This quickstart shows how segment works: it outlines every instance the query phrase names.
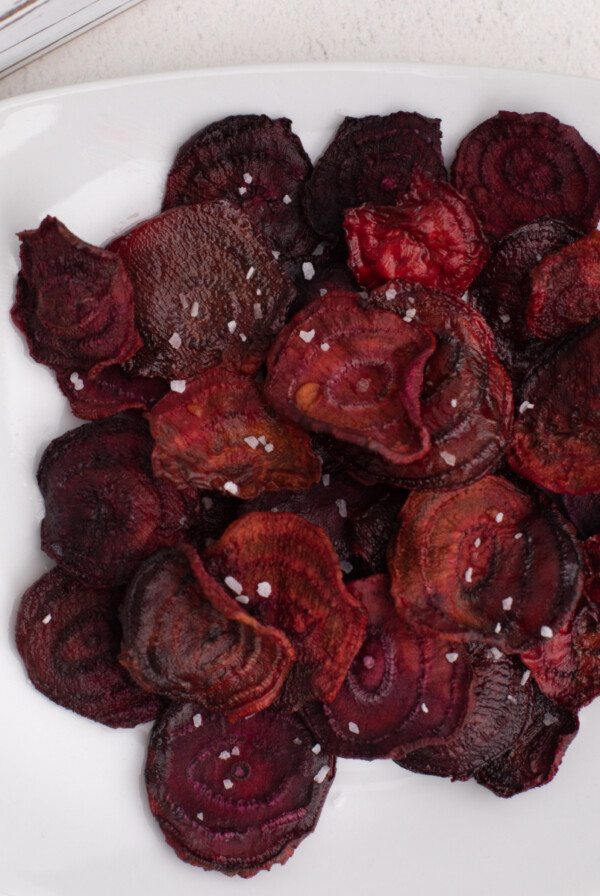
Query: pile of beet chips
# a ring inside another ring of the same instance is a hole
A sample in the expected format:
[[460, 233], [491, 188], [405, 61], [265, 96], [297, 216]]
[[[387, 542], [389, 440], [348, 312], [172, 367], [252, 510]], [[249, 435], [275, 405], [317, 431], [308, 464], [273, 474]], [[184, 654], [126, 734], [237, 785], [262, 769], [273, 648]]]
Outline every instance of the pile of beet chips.
[[206, 126], [181, 147], [168, 174], [162, 211], [102, 248], [86, 244], [53, 216], [21, 235], [21, 263], [12, 315], [35, 360], [51, 367], [76, 416], [88, 421], [47, 445], [37, 475], [46, 506], [40, 543], [57, 565], [29, 588], [20, 603], [15, 638], [29, 676], [39, 690], [64, 707], [115, 728], [154, 720], [145, 772], [150, 807], [172, 848], [189, 863], [247, 877], [286, 860], [315, 825], [334, 776], [336, 757], [387, 758], [416, 772], [477, 781], [504, 798], [550, 781], [578, 727], [577, 711], [600, 693], [600, 196], [600, 157], [573, 128], [544, 113], [500, 113], [465, 135], [448, 174], [442, 155], [440, 122], [413, 112], [346, 119], [314, 167], [287, 120], [247, 114]]

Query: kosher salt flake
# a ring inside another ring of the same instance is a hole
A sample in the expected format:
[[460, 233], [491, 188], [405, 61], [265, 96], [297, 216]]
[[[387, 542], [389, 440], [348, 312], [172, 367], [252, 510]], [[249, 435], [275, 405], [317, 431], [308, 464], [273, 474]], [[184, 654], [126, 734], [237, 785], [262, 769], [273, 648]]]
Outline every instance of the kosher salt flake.
[[122, 728], [154, 720], [144, 773], [150, 809], [174, 853], [191, 865], [245, 878], [286, 862], [315, 827], [335, 775], [336, 757], [392, 760], [416, 772], [477, 782], [504, 799], [551, 781], [578, 728], [577, 712], [600, 694], [600, 368], [599, 283], [600, 155], [570, 126], [544, 113], [501, 112], [464, 135], [448, 178], [441, 148], [441, 120], [403, 111], [345, 119], [314, 166], [288, 119], [236, 114], [201, 127], [179, 148], [166, 179], [162, 210], [101, 248], [85, 243], [53, 216], [19, 234], [21, 263], [11, 315], [33, 358], [51, 369], [81, 426], [52, 441], [42, 454], [37, 476], [45, 507], [40, 544], [56, 565], [25, 591], [16, 616], [16, 645], [32, 683], [48, 699], [105, 725]]

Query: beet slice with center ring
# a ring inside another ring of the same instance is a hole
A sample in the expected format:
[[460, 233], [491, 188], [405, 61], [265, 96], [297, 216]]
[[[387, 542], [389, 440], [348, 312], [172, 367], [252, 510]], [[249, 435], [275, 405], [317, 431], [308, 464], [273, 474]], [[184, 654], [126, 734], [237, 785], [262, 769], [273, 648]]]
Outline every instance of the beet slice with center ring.
[[224, 717], [208, 713], [196, 703], [184, 703], [167, 709], [154, 726], [147, 755], [145, 777], [150, 809], [157, 820], [167, 841], [183, 860], [197, 866], [247, 878], [289, 859], [300, 842], [314, 829], [335, 774], [335, 758], [323, 752], [313, 752], [314, 738], [298, 716], [277, 714], [267, 711], [229, 724]]

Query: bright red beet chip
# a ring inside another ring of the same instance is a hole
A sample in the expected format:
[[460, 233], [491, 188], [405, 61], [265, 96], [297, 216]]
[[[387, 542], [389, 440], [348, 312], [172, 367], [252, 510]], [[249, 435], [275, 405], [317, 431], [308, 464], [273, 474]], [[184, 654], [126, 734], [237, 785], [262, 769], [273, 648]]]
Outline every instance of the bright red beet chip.
[[304, 709], [304, 714], [318, 741], [328, 751], [344, 757], [369, 759], [389, 757], [398, 758], [418, 746], [445, 740], [460, 726], [470, 701], [471, 667], [464, 653], [464, 646], [441, 638], [418, 635], [408, 626], [397, 611], [390, 595], [388, 576], [377, 575], [348, 584], [349, 591], [365, 606], [368, 616], [365, 639], [335, 699], [327, 704], [310, 703]]
[[137, 323], [144, 345], [128, 365], [129, 372], [145, 376], [161, 376], [169, 380], [185, 379], [221, 363], [245, 373], [254, 374], [266, 357], [271, 341], [283, 324], [295, 294], [295, 288], [275, 260], [248, 217], [230, 201], [222, 200], [173, 208], [136, 226], [132, 231], [113, 242], [110, 248], [121, 257], [132, 282]]
[[11, 311], [12, 320], [26, 336], [31, 356], [37, 361], [66, 376], [71, 374], [95, 377], [102, 368], [123, 362], [132, 356], [142, 344], [135, 327], [132, 287], [122, 262], [116, 253], [89, 244], [75, 236], [56, 218], [47, 215], [37, 230], [21, 232], [21, 268], [17, 283], [16, 299]]
[[450, 492], [412, 492], [400, 512], [400, 528], [390, 550], [389, 560], [393, 596], [400, 610], [415, 629], [468, 640], [481, 639], [501, 650], [516, 652], [535, 646], [556, 633], [575, 605], [582, 587], [579, 553], [571, 528], [552, 508], [547, 508], [499, 476], [487, 476], [477, 482]]
[[349, 251], [349, 264], [358, 282], [371, 289], [395, 279], [404, 280], [460, 298], [485, 264], [489, 256], [489, 247], [472, 204], [447, 183], [433, 181], [419, 174], [412, 178], [409, 191], [398, 197], [397, 206], [381, 207], [368, 204], [345, 211], [344, 225]]
[[442, 155], [440, 120], [427, 118], [417, 113], [397, 112], [386, 116], [346, 117], [340, 126], [332, 141], [316, 164], [305, 191], [305, 206], [310, 222], [316, 231], [331, 239], [342, 235], [343, 210], [368, 202], [377, 205], [394, 205], [398, 193], [407, 191], [413, 172], [420, 171], [436, 180], [446, 180], [447, 176]]
[[312, 172], [312, 164], [299, 139], [291, 129], [291, 122], [284, 118], [274, 120], [265, 115], [234, 115], [212, 123], [195, 134], [179, 149], [167, 179], [163, 208], [226, 198], [239, 206], [265, 237], [271, 249], [290, 257], [300, 256], [311, 251], [317, 241], [316, 236], [307, 223], [302, 207], [303, 186]]
[[157, 553], [142, 563], [129, 586], [122, 610], [123, 637], [120, 661], [141, 687], [174, 700], [195, 700], [209, 710], [222, 713], [232, 720], [259, 711], [271, 704], [280, 691], [294, 658], [294, 652], [282, 631], [258, 623], [206, 571], [198, 555], [189, 545], [182, 545]]
[[121, 633], [117, 612], [125, 591], [121, 588], [97, 589], [79, 582], [56, 567], [44, 575], [27, 590], [20, 603], [16, 624], [16, 644], [32, 682], [38, 690], [55, 702], [82, 715], [112, 727], [130, 727], [155, 719], [161, 705], [159, 698], [138, 687], [118, 662]]
[[199, 704], [185, 703], [172, 706], [161, 715], [153, 729], [146, 762], [145, 777], [150, 809], [160, 826], [167, 841], [181, 859], [194, 865], [248, 878], [290, 858], [301, 841], [314, 830], [335, 774], [335, 757], [313, 752], [314, 738], [298, 716], [278, 714], [266, 711], [230, 724], [223, 716], [206, 713]]
[[284, 687], [285, 705], [305, 702], [306, 698], [328, 701], [335, 697], [362, 642], [365, 628], [365, 613], [358, 601], [344, 586], [338, 558], [324, 531], [294, 513], [248, 513], [229, 526], [221, 538], [205, 552], [204, 561], [209, 572], [232, 591], [250, 614], [266, 625], [271, 625], [284, 631], [296, 652], [296, 662]]
[[531, 290], [526, 315], [527, 323], [531, 331], [541, 339], [556, 339], [600, 316], [600, 232], [594, 230], [581, 239], [544, 258], [531, 272]]
[[495, 466], [505, 451], [512, 430], [513, 404], [510, 379], [496, 355], [494, 338], [481, 314], [461, 300], [396, 281], [372, 293], [368, 300], [369, 305], [392, 310], [405, 320], [415, 321], [432, 331], [436, 338], [436, 349], [425, 365], [420, 402], [421, 420], [430, 437], [431, 450], [421, 458], [401, 466], [370, 465], [378, 475], [410, 488], [439, 488], [463, 485], [481, 477]]
[[425, 454], [429, 448], [429, 439], [420, 417], [420, 394], [425, 363], [436, 347], [432, 334], [417, 324], [402, 320], [397, 314], [379, 309], [361, 308], [358, 294], [342, 292], [331, 293], [301, 312], [281, 331], [269, 355], [265, 397], [282, 416], [312, 431], [328, 434], [341, 441], [381, 456], [392, 463], [407, 463]]
[[[529, 673], [517, 657], [505, 655], [481, 644], [472, 643], [468, 648], [473, 672], [473, 702], [461, 727], [443, 742], [416, 750], [400, 760], [399, 764], [412, 771], [464, 781], [473, 778], [499, 795], [506, 797], [548, 782], [554, 776], [565, 750], [577, 731], [577, 719], [569, 712], [556, 707], [540, 693]], [[504, 768], [507, 772], [504, 781], [498, 771]]]
[[87, 420], [96, 420], [116, 415], [126, 410], [139, 409], [148, 409], [167, 393], [169, 387], [165, 380], [159, 378], [129, 377], [119, 365], [113, 365], [102, 369], [93, 379], [76, 373], [57, 373], [58, 385], [68, 399], [74, 416]]
[[489, 262], [471, 287], [470, 294], [475, 305], [485, 317], [495, 336], [497, 354], [516, 384], [520, 383], [523, 377], [539, 359], [545, 348], [544, 344], [533, 335], [526, 324], [526, 312], [531, 286], [530, 273], [545, 255], [558, 251], [567, 245], [581, 238], [582, 234], [560, 221], [549, 218], [543, 218], [521, 226], [500, 240], [493, 246]]
[[195, 509], [195, 497], [154, 476], [151, 467], [152, 440], [146, 422], [135, 417], [123, 415], [85, 424], [52, 441], [43, 454], [38, 471], [38, 483], [44, 499], [46, 511], [41, 527], [42, 547], [65, 571], [89, 583], [100, 587], [127, 583], [141, 561], [162, 547], [173, 544], [180, 540], [182, 531], [191, 523]]
[[545, 113], [522, 113], [501, 111], [495, 116], [481, 123], [464, 138], [458, 149], [451, 171], [452, 182], [458, 190], [473, 201], [486, 232], [494, 238], [501, 237], [523, 224], [544, 216], [560, 219], [572, 226], [585, 231], [595, 227], [600, 216], [600, 157], [594, 148], [585, 142], [576, 129]]
[[523, 385], [519, 410], [507, 456], [511, 467], [522, 476], [553, 492], [577, 495], [600, 490], [600, 426], [599, 422], [600, 400], [600, 323], [596, 322], [567, 339], [548, 354], [544, 362], [534, 369]]
[[319, 478], [321, 462], [312, 451], [308, 434], [293, 425], [278, 419], [273, 411], [263, 402], [259, 386], [248, 377], [217, 368], [199, 375], [186, 383], [182, 392], [172, 392], [160, 401], [147, 416], [155, 445], [152, 456], [154, 475], [167, 479], [180, 488], [189, 485], [221, 491], [246, 499], [254, 498], [264, 490], [293, 489], [306, 489]]

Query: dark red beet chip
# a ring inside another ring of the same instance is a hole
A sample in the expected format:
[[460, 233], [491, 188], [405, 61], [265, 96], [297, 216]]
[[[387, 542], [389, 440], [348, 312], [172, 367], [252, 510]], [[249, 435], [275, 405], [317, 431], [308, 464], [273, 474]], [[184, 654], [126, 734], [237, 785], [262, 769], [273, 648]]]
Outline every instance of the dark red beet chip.
[[265, 397], [282, 416], [314, 432], [332, 435], [337, 439], [376, 454], [393, 463], [407, 463], [425, 454], [429, 448], [429, 440], [420, 418], [419, 398], [425, 362], [434, 351], [435, 343], [430, 332], [417, 324], [405, 321], [389, 311], [361, 308], [357, 293], [332, 292], [302, 311], [281, 331], [269, 355]]
[[594, 230], [581, 239], [544, 258], [531, 272], [531, 290], [526, 316], [527, 323], [531, 331], [541, 339], [556, 339], [600, 316], [600, 232]]
[[189, 485], [226, 492], [240, 498], [251, 499], [265, 490], [292, 489], [307, 489], [320, 476], [321, 462], [311, 449], [309, 435], [297, 427], [278, 419], [272, 410], [263, 402], [260, 387], [248, 377], [225, 370], [217, 369], [203, 373], [188, 381], [182, 392], [172, 392], [160, 401], [147, 415], [155, 445], [152, 456], [153, 468], [156, 476], [165, 478], [178, 487]]
[[544, 256], [558, 251], [567, 245], [581, 238], [582, 233], [568, 226], [564, 222], [547, 218], [541, 218], [516, 229], [493, 246], [489, 262], [471, 287], [470, 294], [475, 305], [484, 315], [494, 333], [498, 355], [516, 384], [520, 383], [523, 377], [539, 358], [544, 349], [543, 343], [532, 334], [526, 323], [526, 312], [531, 286], [530, 273]]
[[291, 122], [284, 118], [274, 120], [264, 115], [235, 115], [212, 123], [195, 134], [179, 149], [167, 179], [163, 209], [211, 200], [227, 199], [239, 205], [265, 237], [270, 248], [288, 257], [296, 257], [311, 252], [318, 239], [306, 221], [302, 206], [304, 185], [312, 171], [312, 164], [299, 139], [291, 129]]
[[[375, 474], [410, 488], [440, 488], [464, 485], [482, 476], [496, 465], [508, 444], [512, 428], [513, 404], [510, 379], [496, 355], [494, 338], [481, 314], [461, 300], [395, 281], [370, 294], [368, 303], [394, 312], [406, 320], [417, 322], [432, 331], [436, 338], [436, 349], [425, 365], [420, 402], [421, 420], [430, 438], [430, 452], [410, 463], [399, 465], [371, 464], [370, 468]], [[361, 467], [369, 469], [368, 464], [362, 463]]]
[[135, 327], [132, 287], [122, 262], [116, 253], [89, 244], [75, 236], [56, 218], [47, 215], [37, 230], [20, 232], [21, 248], [21, 268], [17, 283], [16, 299], [11, 311], [12, 320], [26, 336], [31, 356], [64, 376], [96, 376], [102, 368], [123, 362], [132, 356], [142, 344]]
[[600, 490], [600, 322], [595, 322], [558, 345], [524, 382], [519, 410], [507, 456], [512, 469], [525, 478], [555, 493], [581, 494]]
[[389, 560], [393, 596], [400, 610], [415, 629], [470, 640], [484, 640], [502, 651], [517, 652], [535, 646], [556, 633], [577, 602], [582, 586], [579, 553], [571, 528], [552, 508], [547, 508], [499, 476], [487, 476], [472, 485], [449, 492], [411, 492], [400, 514], [400, 528], [390, 550]]
[[116, 415], [126, 410], [137, 409], [148, 409], [168, 392], [169, 384], [161, 378], [129, 377], [120, 366], [114, 365], [102, 369], [93, 379], [75, 373], [57, 373], [57, 379], [61, 390], [68, 399], [74, 416], [87, 420], [96, 420]]
[[326, 704], [311, 703], [305, 707], [304, 714], [317, 739], [327, 751], [343, 757], [368, 759], [389, 757], [398, 758], [418, 746], [445, 740], [460, 726], [470, 702], [471, 667], [464, 653], [464, 646], [441, 638], [417, 635], [397, 612], [389, 592], [389, 581], [387, 575], [378, 575], [350, 583], [348, 588], [367, 610], [368, 622], [364, 641], [335, 700]]
[[335, 774], [335, 757], [313, 752], [314, 738], [299, 717], [293, 714], [283, 715], [266, 711], [230, 724], [224, 717], [207, 713], [197, 703], [172, 706], [161, 715], [152, 732], [147, 758], [145, 776], [150, 808], [169, 844], [183, 860], [197, 866], [247, 878], [278, 863], [285, 864], [301, 841], [314, 830]]
[[[566, 748], [577, 731], [577, 718], [570, 713], [555, 706], [542, 695], [529, 673], [517, 657], [509, 657], [481, 644], [468, 645], [473, 672], [474, 700], [461, 728], [444, 742], [416, 750], [398, 763], [412, 771], [464, 781], [472, 777], [501, 796], [508, 796], [548, 782], [554, 775]], [[501, 768], [507, 772], [503, 781], [498, 773]]]
[[396, 207], [380, 207], [368, 204], [345, 211], [344, 225], [349, 251], [349, 264], [358, 282], [371, 289], [395, 279], [404, 280], [460, 298], [488, 260], [489, 247], [472, 204], [447, 183], [433, 181], [418, 173], [412, 178], [409, 191], [398, 198]]
[[121, 588], [97, 589], [84, 584], [68, 575], [58, 568], [53, 568], [28, 589], [20, 603], [16, 625], [16, 645], [34, 686], [53, 701], [82, 715], [112, 727], [130, 727], [155, 719], [161, 705], [159, 698], [138, 687], [118, 662], [121, 633], [117, 612], [125, 591]]
[[66, 571], [90, 584], [102, 587], [127, 583], [141, 561], [160, 548], [176, 543], [185, 529], [192, 521], [196, 506], [195, 494], [180, 491], [168, 482], [154, 478], [151, 467], [152, 440], [146, 422], [136, 417], [122, 415], [84, 424], [51, 442], [43, 454], [38, 471], [38, 481], [45, 503], [46, 513], [41, 526], [42, 548]]
[[206, 571], [198, 555], [189, 545], [182, 545], [157, 553], [142, 563], [129, 586], [121, 613], [123, 628], [122, 650], [119, 658], [134, 680], [143, 688], [174, 700], [195, 700], [209, 710], [222, 713], [232, 720], [268, 707], [278, 694], [293, 662], [294, 653], [286, 636], [276, 629], [262, 625], [250, 616]]
[[230, 201], [223, 200], [174, 208], [142, 223], [109, 247], [121, 257], [132, 282], [137, 326], [145, 344], [128, 365], [129, 372], [145, 376], [161, 376], [169, 380], [187, 378], [221, 363], [245, 373], [254, 374], [266, 357], [271, 341], [283, 324], [295, 294], [295, 288], [278, 264], [247, 216]]
[[494, 239], [503, 236], [523, 224], [544, 216], [556, 218], [584, 231], [594, 228], [600, 216], [600, 157], [594, 148], [585, 142], [576, 129], [545, 113], [521, 113], [501, 111], [472, 130], [461, 142], [452, 166], [451, 179], [458, 190], [473, 201], [486, 232]]
[[420, 171], [434, 179], [446, 180], [447, 176], [442, 155], [440, 120], [427, 118], [417, 113], [397, 112], [386, 116], [346, 117], [340, 126], [332, 141], [316, 164], [305, 190], [305, 206], [309, 220], [316, 231], [331, 239], [342, 237], [343, 210], [368, 202], [378, 205], [394, 205], [398, 193], [407, 191], [413, 172]]
[[311, 698], [328, 701], [335, 697], [362, 642], [365, 628], [365, 613], [357, 599], [344, 586], [338, 559], [331, 543], [321, 528], [292, 513], [248, 513], [229, 526], [221, 538], [206, 551], [204, 558], [207, 571], [237, 594], [249, 613], [265, 625], [271, 625], [285, 632], [296, 652], [296, 662], [284, 687], [286, 705]]

